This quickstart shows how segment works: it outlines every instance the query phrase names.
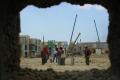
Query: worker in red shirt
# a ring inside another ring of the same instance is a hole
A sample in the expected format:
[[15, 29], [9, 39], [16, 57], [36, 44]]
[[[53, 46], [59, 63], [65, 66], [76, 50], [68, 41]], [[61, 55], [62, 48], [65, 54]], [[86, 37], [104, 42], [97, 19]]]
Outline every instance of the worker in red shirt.
[[49, 47], [45, 46], [42, 51], [41, 54], [42, 60], [42, 64], [43, 64], [47, 63], [48, 57], [49, 56], [48, 53], [48, 48]]

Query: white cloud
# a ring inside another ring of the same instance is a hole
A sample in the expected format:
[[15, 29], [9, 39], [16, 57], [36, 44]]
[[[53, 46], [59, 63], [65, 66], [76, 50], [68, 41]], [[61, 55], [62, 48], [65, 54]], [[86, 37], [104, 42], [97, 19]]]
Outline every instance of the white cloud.
[[96, 10], [105, 10], [105, 8], [99, 5], [96, 5], [94, 6]]
[[87, 4], [83, 6], [79, 6], [81, 10], [82, 9], [88, 9], [92, 8], [92, 5], [88, 4]]
[[80, 9], [87, 10], [88, 9], [95, 8], [97, 10], [105, 10], [105, 8], [99, 5], [97, 5], [85, 4], [84, 6], [74, 5], [75, 8]]
[[75, 5], [74, 6], [75, 8], [80, 9], [89, 9], [93, 6], [89, 4], [87, 4], [83, 6]]

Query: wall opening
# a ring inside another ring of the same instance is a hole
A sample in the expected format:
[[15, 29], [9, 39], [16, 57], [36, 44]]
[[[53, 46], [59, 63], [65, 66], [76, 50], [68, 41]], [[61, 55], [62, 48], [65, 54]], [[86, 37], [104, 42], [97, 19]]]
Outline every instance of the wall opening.
[[[26, 68], [24, 67], [35, 69], [43, 69], [52, 68], [56, 70], [56, 71], [75, 70], [85, 70], [94, 68], [101, 69], [105, 69], [109, 68], [110, 64], [107, 53], [106, 55], [104, 50], [103, 54], [93, 54], [93, 56], [91, 58], [91, 62], [90, 67], [86, 66], [84, 60], [84, 56], [75, 56], [75, 63], [74, 67], [72, 66], [70, 66], [70, 57], [66, 58], [65, 66], [57, 66], [57, 63], [49, 63], [49, 59], [48, 62], [43, 66], [41, 65], [41, 61], [40, 56], [30, 58], [29, 56], [30, 51], [29, 50], [29, 49], [33, 49], [33, 51], [30, 55], [37, 55], [37, 54], [34, 50], [37, 49], [39, 54], [41, 51], [43, 39], [43, 35], [44, 37], [44, 41], [46, 42], [50, 40], [61, 41], [59, 42], [66, 41], [69, 43], [69, 41], [73, 25], [74, 19], [76, 14], [78, 15], [76, 23], [73, 38], [73, 42], [80, 31], [81, 34], [80, 37], [77, 42], [79, 48], [82, 44], [84, 48], [84, 46], [88, 45], [89, 47], [93, 46], [94, 50], [96, 48], [97, 36], [95, 28], [94, 19], [96, 22], [97, 26], [101, 43], [102, 48], [108, 50], [108, 48], [106, 48], [106, 43], [108, 30], [108, 26], [109, 22], [108, 19], [108, 15], [107, 10], [99, 5], [94, 5], [86, 4], [85, 6], [73, 5], [66, 3], [61, 3], [60, 5], [51, 7], [52, 8], [46, 8], [44, 9], [35, 7], [35, 6], [30, 5], [24, 9], [20, 12], [21, 24], [21, 31], [20, 36], [23, 41], [24, 42], [21, 42], [25, 44], [21, 45], [22, 54], [21, 52], [22, 57], [21, 60], [21, 64], [20, 64], [22, 68]], [[35, 43], [39, 44], [38, 48], [35, 47]], [[32, 42], [34, 43], [30, 46], [29, 43]], [[83, 65], [82, 68], [79, 66]], [[32, 45], [34, 48], [34, 49], [31, 47]]]

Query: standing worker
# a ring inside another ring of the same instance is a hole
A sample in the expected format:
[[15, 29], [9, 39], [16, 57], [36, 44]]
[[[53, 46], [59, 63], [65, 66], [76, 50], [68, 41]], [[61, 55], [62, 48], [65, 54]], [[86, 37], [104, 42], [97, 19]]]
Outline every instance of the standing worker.
[[64, 51], [62, 47], [61, 58], [61, 65], [65, 65], [65, 49]]
[[90, 49], [86, 46], [84, 52], [86, 65], [89, 65], [90, 63], [90, 57], [91, 53]]
[[42, 51], [41, 54], [42, 60], [42, 64], [43, 66], [46, 62], [47, 64], [48, 56], [48, 48], [49, 47], [45, 46]]
[[64, 47], [60, 47], [59, 49], [60, 55], [59, 61], [60, 65], [65, 65], [65, 54], [63, 48]]
[[61, 48], [58, 48], [57, 57], [58, 61], [57, 59], [59, 66], [61, 63], [61, 52], [62, 52]]
[[57, 60], [58, 48], [54, 48], [53, 53], [53, 63], [56, 58], [56, 62], [57, 64]]

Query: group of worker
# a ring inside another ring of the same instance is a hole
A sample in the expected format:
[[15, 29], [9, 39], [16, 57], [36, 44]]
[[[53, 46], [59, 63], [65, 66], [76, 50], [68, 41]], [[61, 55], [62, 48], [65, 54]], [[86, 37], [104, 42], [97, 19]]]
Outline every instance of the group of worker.
[[[50, 46], [48, 49], [48, 46], [44, 46], [41, 52], [42, 65], [43, 65], [48, 62], [49, 59], [50, 63], [53, 63], [54, 61], [60, 65], [65, 65], [65, 52], [66, 52], [63, 47], [59, 47], [59, 49], [56, 45], [55, 48], [52, 49]], [[90, 57], [91, 53], [90, 49], [86, 46], [84, 50], [85, 60], [86, 65], [89, 65], [90, 63]]]
[[56, 45], [55, 48], [52, 49], [50, 46], [48, 49], [48, 46], [44, 46], [44, 47], [41, 53], [42, 64], [45, 65], [43, 64], [47, 63], [48, 59], [50, 62], [51, 63], [55, 61], [57, 62], [55, 63], [58, 63], [60, 65], [64, 65], [65, 63], [65, 52], [63, 47], [59, 47], [59, 49]]

